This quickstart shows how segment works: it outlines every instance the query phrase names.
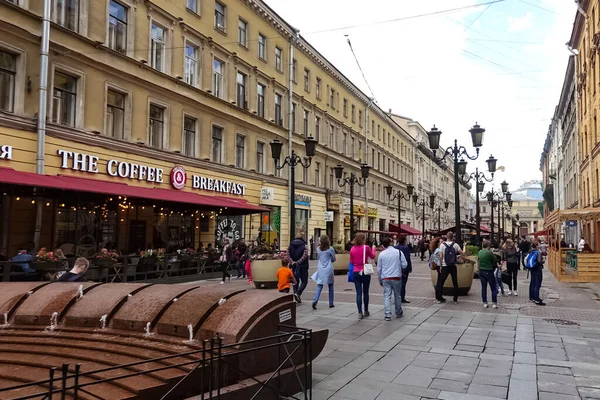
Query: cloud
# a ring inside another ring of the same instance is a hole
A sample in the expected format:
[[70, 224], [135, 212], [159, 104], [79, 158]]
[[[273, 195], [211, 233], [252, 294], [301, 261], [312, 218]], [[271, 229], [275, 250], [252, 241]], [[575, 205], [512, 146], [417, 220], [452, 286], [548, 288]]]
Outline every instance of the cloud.
[[508, 32], [518, 32], [523, 31], [532, 27], [534, 22], [534, 16], [532, 12], [527, 12], [526, 16], [520, 17], [515, 18], [511, 17], [508, 18]]

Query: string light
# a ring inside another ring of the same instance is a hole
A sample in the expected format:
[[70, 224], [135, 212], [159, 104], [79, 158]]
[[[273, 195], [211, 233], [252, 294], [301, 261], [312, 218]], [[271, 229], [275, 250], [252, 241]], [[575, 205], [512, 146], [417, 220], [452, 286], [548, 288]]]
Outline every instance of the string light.
[[35, 204], [35, 200], [33, 200], [32, 199], [31, 204]]
[[46, 206], [50, 206], [50, 203], [48, 202], [47, 201]]

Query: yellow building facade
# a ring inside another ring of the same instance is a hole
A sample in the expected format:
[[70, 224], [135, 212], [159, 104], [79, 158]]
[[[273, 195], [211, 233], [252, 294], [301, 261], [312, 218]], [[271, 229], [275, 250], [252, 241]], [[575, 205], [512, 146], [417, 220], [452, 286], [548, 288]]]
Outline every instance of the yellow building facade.
[[[332, 168], [343, 164], [346, 173], [360, 174], [360, 165], [367, 162], [373, 167], [366, 188], [355, 188], [356, 202], [366, 202], [374, 210], [372, 220], [357, 218], [359, 227], [377, 229], [394, 219], [385, 191], [387, 184], [403, 192], [412, 178], [413, 145], [410, 136], [261, 0], [51, 0], [51, 26], [48, 77], [48, 111], [45, 152], [45, 174], [70, 176], [148, 188], [176, 189], [169, 173], [178, 165], [184, 168], [188, 179], [182, 191], [242, 201], [271, 208], [273, 213], [241, 217], [243, 239], [249, 241], [260, 237], [287, 241], [289, 236], [288, 168], [275, 169], [269, 144], [274, 138], [284, 142], [283, 156], [288, 155], [290, 139], [297, 154], [304, 155], [304, 139], [312, 135], [320, 144], [309, 168], [296, 168], [296, 215], [307, 238], [326, 232], [339, 243], [347, 239], [343, 222], [348, 212], [343, 206], [349, 189], [339, 189]], [[36, 131], [40, 67], [43, 1], [23, 0], [0, 0], [0, 145], [12, 149], [12, 157], [0, 157], [0, 167], [35, 173], [37, 140]], [[219, 225], [219, 215], [207, 216], [208, 224], [197, 218], [190, 228], [195, 230], [194, 244], [212, 242]], [[196, 188], [192, 176], [245, 184], [244, 194]], [[12, 254], [27, 239], [32, 217], [29, 212], [25, 222], [18, 228], [11, 224], [11, 246], [7, 245], [5, 228], [2, 250]], [[54, 213], [44, 213], [44, 225], [55, 227], [42, 235], [40, 245], [59, 245], [56, 232], [58, 206]], [[128, 178], [107, 164], [111, 159], [147, 167], [142, 179], [139, 170]], [[82, 168], [82, 155], [97, 157], [98, 172]], [[162, 180], [148, 179], [148, 172], [162, 169]], [[124, 219], [123, 233], [133, 229], [130, 220]], [[124, 246], [130, 235], [125, 233], [119, 244]], [[335, 219], [326, 216], [326, 211], [332, 211]], [[5, 200], [4, 213], [10, 212]]]

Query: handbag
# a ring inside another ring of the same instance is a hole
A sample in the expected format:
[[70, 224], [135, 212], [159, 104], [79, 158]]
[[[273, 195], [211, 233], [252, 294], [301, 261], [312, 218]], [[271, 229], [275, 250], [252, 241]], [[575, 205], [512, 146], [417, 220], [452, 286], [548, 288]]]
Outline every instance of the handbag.
[[348, 282], [354, 282], [353, 273], [354, 266], [352, 262], [349, 263], [348, 276]]
[[363, 263], [364, 261], [363, 275], [373, 275], [374, 273], [374, 269], [372, 264], [370, 263], [366, 263], [366, 245], [364, 245], [363, 250]]

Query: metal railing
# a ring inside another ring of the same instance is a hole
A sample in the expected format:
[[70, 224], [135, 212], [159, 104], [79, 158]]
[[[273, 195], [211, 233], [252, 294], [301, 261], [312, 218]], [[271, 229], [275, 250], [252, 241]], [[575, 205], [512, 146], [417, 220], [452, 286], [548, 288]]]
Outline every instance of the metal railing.
[[[142, 375], [147, 376], [157, 372], [180, 369], [184, 367], [193, 367], [169, 388], [165, 382], [160, 400], [180, 399], [181, 395], [178, 391], [185, 383], [189, 384], [195, 373], [199, 373], [199, 380], [194, 380], [194, 394], [202, 400], [221, 399], [222, 389], [231, 384], [225, 384], [225, 370], [233, 371], [241, 377], [236, 382], [243, 380], [253, 383], [242, 387], [249, 392], [249, 399], [257, 399], [265, 391], [271, 391], [281, 399], [312, 400], [312, 331], [288, 325], [279, 325], [279, 334], [272, 336], [224, 345], [222, 337], [215, 336], [209, 340], [202, 341], [202, 349], [90, 371], [82, 372], [80, 362], [71, 369], [69, 364], [62, 364], [61, 368], [53, 367], [49, 369], [49, 379], [0, 388], [0, 398], [8, 398], [9, 392], [17, 390], [46, 388], [40, 392], [12, 398], [18, 400], [34, 399], [47, 400], [72, 398], [78, 400], [80, 396], [105, 399], [89, 391], [92, 386], [109, 383], [113, 383], [126, 391], [126, 385], [114, 383], [121, 380]], [[277, 367], [269, 373], [261, 373], [258, 377], [240, 367], [236, 361], [240, 355], [258, 352], [277, 348]], [[152, 364], [160, 364], [176, 358], [188, 358], [194, 356], [202, 356], [198, 359], [153, 368]], [[110, 372], [120, 372], [119, 376], [100, 378], [100, 374], [105, 374]], [[303, 360], [298, 364], [294, 362], [294, 355]], [[94, 379], [91, 381], [82, 383], [82, 378]], [[145, 367], [143, 371], [135, 370], [134, 367]], [[268, 374], [265, 380], [259, 378]], [[290, 384], [297, 384], [298, 390]], [[257, 346], [244, 349], [248, 345]]]

